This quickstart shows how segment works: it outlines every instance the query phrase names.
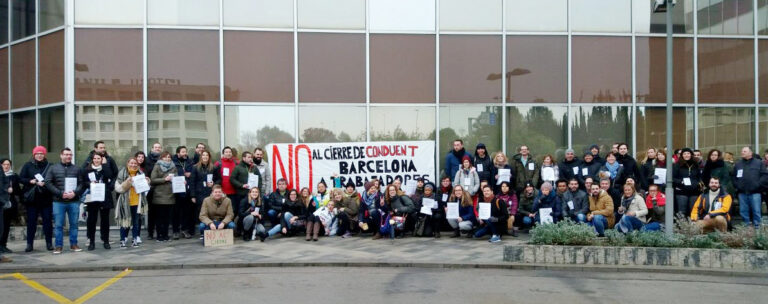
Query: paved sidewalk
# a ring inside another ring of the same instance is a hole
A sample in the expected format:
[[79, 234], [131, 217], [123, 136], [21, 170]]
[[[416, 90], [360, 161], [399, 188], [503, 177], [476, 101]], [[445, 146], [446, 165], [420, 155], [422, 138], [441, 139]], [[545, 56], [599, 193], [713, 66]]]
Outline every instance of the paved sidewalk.
[[[444, 235], [441, 239], [413, 237], [391, 240], [387, 239], [371, 240], [370, 236], [354, 236], [350, 238], [332, 237], [321, 237], [318, 242], [306, 242], [303, 236], [289, 237], [278, 237], [262, 243], [258, 241], [244, 242], [236, 237], [234, 246], [214, 248], [206, 248], [198, 238], [177, 240], [166, 243], [146, 240], [139, 248], [120, 248], [116, 231], [113, 231], [111, 240], [115, 241], [111, 250], [105, 250], [99, 240], [95, 251], [70, 252], [66, 236], [63, 254], [55, 255], [45, 249], [45, 243], [42, 239], [35, 242], [35, 252], [24, 253], [25, 242], [21, 241], [10, 242], [9, 247], [15, 253], [7, 255], [15, 262], [0, 265], [0, 272], [93, 269], [104, 269], [110, 267], [139, 267], [152, 268], [151, 266], [174, 268], [180, 268], [186, 265], [239, 265], [255, 263], [368, 263], [416, 264], [421, 263], [472, 264], [495, 264], [502, 263], [503, 245], [521, 243], [528, 239], [528, 235], [524, 234], [516, 238], [505, 236], [502, 242], [494, 244], [489, 243], [486, 238], [478, 241], [462, 237], [455, 240]], [[85, 249], [87, 245], [84, 237], [79, 237], [79, 245]]]

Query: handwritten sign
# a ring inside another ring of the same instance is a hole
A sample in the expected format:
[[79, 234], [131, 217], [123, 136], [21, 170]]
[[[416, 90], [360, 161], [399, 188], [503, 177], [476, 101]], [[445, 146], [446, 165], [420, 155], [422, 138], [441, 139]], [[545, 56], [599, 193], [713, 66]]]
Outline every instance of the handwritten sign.
[[221, 230], [205, 230], [204, 235], [204, 247], [216, 247], [229, 246], [233, 245], [233, 229], [223, 229]]

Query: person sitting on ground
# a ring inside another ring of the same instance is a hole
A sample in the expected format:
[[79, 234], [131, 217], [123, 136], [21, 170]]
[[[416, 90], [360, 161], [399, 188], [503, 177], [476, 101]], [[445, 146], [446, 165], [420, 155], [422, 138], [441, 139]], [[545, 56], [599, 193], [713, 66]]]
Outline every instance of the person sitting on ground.
[[587, 222], [594, 227], [598, 236], [603, 237], [605, 229], [613, 227], [615, 219], [614, 214], [613, 201], [609, 195], [597, 185], [592, 184], [590, 191], [589, 201], [590, 211], [587, 215]]
[[347, 189], [352, 188], [352, 191], [347, 190], [347, 192], [354, 192], [355, 196], [344, 197], [344, 192], [340, 189], [332, 189], [331, 194], [332, 199], [339, 212], [337, 216], [338, 217], [339, 225], [337, 235], [346, 238], [351, 236], [351, 231], [357, 224], [357, 215], [359, 208], [359, 197], [356, 196], [356, 191], [354, 191], [354, 184], [351, 180], [347, 185]]
[[658, 231], [662, 229], [665, 221], [665, 213], [666, 197], [664, 193], [661, 193], [659, 185], [651, 184], [649, 187], [649, 192], [646, 198], [646, 206], [649, 212], [647, 217], [647, 222], [643, 228], [646, 231]]
[[[455, 238], [460, 236], [460, 231], [467, 231], [467, 237], [472, 237], [472, 231], [477, 222], [472, 199], [467, 191], [460, 185], [455, 185], [451, 196], [448, 202], [451, 203], [459, 203], [459, 218], [446, 220], [455, 232], [451, 238]], [[447, 204], [446, 206], [446, 215], [447, 213]]]
[[295, 230], [301, 231], [305, 230], [305, 217], [302, 216], [307, 212], [303, 209], [306, 208], [305, 202], [302, 202], [299, 198], [298, 190], [292, 189], [288, 193], [288, 198], [285, 203], [284, 208], [284, 213], [281, 224], [283, 235], [291, 235]]
[[490, 232], [492, 235], [488, 242], [496, 243], [501, 241], [501, 233], [506, 225], [506, 221], [509, 216], [506, 204], [494, 196], [492, 188], [487, 185], [482, 189], [483, 193], [483, 202], [487, 202], [490, 203], [491, 209], [491, 213], [489, 218], [485, 220], [479, 218], [478, 221], [480, 227], [473, 236], [476, 238], [480, 238]]
[[550, 223], [557, 223], [561, 215], [561, 203], [560, 199], [553, 190], [552, 185], [548, 182], [544, 182], [541, 187], [539, 195], [534, 199], [533, 208], [532, 206], [533, 213], [529, 214], [529, 217], [535, 219], [535, 224], [546, 224], [546, 219], [542, 222], [541, 213], [542, 209], [549, 209], [552, 222]]
[[266, 211], [259, 187], [254, 187], [249, 189], [247, 196], [243, 198], [243, 199], [239, 205], [239, 217], [242, 221], [243, 233], [243, 241], [255, 240], [258, 235], [262, 243], [267, 236], [265, 228], [262, 223], [263, 219], [266, 215]]
[[325, 206], [331, 200], [330, 195], [330, 191], [328, 191], [326, 182], [322, 178], [321, 180], [317, 185], [317, 190], [315, 194], [314, 195], [314, 200], [315, 200], [317, 204], [317, 208], [320, 208]]
[[[563, 194], [562, 211], [564, 219], [569, 219], [580, 224], [586, 222], [586, 214], [589, 213], [589, 205], [587, 193], [579, 188], [579, 180], [573, 178], [568, 181], [568, 190]], [[588, 157], [591, 157], [591, 154], [587, 154]]]
[[518, 199], [513, 188], [511, 183], [506, 182], [502, 182], [500, 186], [500, 191], [496, 197], [503, 202], [508, 210], [507, 211], [509, 216], [508, 217], [506, 225], [507, 233], [512, 236], [517, 236], [514, 228], [515, 214], [517, 213], [518, 205]]
[[224, 195], [221, 185], [214, 185], [212, 188], [212, 194], [204, 200], [199, 216], [200, 223], [199, 228], [202, 236], [205, 230], [211, 230], [234, 229], [235, 225], [233, 221], [234, 215], [230, 199]]
[[621, 217], [616, 226], [617, 230], [623, 233], [629, 233], [635, 230], [642, 230], [646, 222], [646, 217], [648, 213], [648, 209], [642, 197], [642, 195], [637, 192], [633, 186], [628, 183], [626, 183], [623, 187], [624, 194], [620, 205], [618, 209], [618, 213]]
[[714, 230], [721, 232], [726, 232], [730, 217], [729, 213], [732, 202], [731, 196], [721, 187], [720, 181], [716, 176], [711, 176], [709, 183], [709, 190], [698, 197], [691, 212], [691, 220], [695, 222], [701, 228], [703, 233], [708, 233]]
[[396, 237], [403, 237], [405, 230], [412, 231], [415, 224], [415, 214], [416, 210], [415, 205], [411, 199], [406, 195], [399, 193], [392, 194], [392, 190], [394, 190], [394, 186], [388, 188], [386, 193], [388, 194], [385, 199], [390, 207], [391, 215], [394, 217], [405, 217], [404, 230], [399, 233], [396, 232]]
[[[322, 229], [317, 233], [328, 236], [332, 236], [336, 235], [338, 228], [338, 222], [337, 218], [338, 210], [335, 206], [335, 202], [331, 199], [325, 206], [317, 208], [317, 210], [312, 214], [317, 217], [317, 219], [320, 223]], [[313, 240], [313, 241], [317, 241], [317, 234]]]
[[299, 193], [299, 201], [303, 204], [302, 213], [299, 218], [304, 220], [306, 228], [305, 230], [306, 234], [305, 241], [318, 240], [319, 232], [322, 224], [320, 222], [318, 217], [313, 214], [317, 209], [317, 203], [307, 187], [303, 187]]
[[518, 227], [527, 231], [534, 223], [534, 217], [529, 216], [534, 213], [533, 205], [536, 198], [539, 195], [532, 182], [525, 183], [525, 185], [518, 201], [518, 206], [514, 222], [517, 223]]
[[373, 182], [366, 182], [364, 186], [365, 191], [362, 195], [360, 206], [358, 213], [358, 224], [362, 232], [372, 232], [374, 239], [379, 233], [378, 228], [380, 221], [380, 214], [378, 211], [378, 203], [380, 202], [381, 198], [380, 192]]

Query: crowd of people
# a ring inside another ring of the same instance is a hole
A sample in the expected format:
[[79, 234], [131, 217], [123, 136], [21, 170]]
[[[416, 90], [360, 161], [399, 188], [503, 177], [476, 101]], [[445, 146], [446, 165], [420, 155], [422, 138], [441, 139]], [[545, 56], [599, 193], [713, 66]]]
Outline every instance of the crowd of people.
[[[559, 162], [550, 154], [536, 158], [524, 144], [510, 160], [504, 152], [491, 153], [484, 144], [477, 144], [473, 155], [467, 152], [461, 140], [454, 140], [452, 149], [445, 157], [444, 171], [437, 182], [417, 178], [415, 187], [406, 187], [399, 178], [387, 185], [374, 178], [366, 180], [361, 194], [351, 179], [345, 185], [337, 174], [321, 179], [312, 192], [308, 187], [298, 189], [282, 178], [274, 181], [262, 148], [238, 154], [232, 147], [224, 147], [219, 160], [214, 159], [204, 143], [197, 144], [192, 152], [180, 145], [172, 154], [156, 142], [148, 154], [137, 152], [120, 167], [108, 152], [104, 142], [98, 140], [82, 165], [73, 164], [73, 153], [68, 147], [60, 150], [60, 162], [49, 162], [45, 146], [34, 147], [31, 158], [16, 175], [9, 159], [0, 160], [4, 172], [0, 185], [1, 223], [0, 254], [12, 252], [7, 246], [9, 226], [19, 204], [26, 210], [26, 252], [33, 252], [37, 226], [41, 222], [47, 250], [59, 255], [63, 252], [65, 220], [68, 224], [69, 251], [79, 252], [77, 224], [83, 208], [86, 214], [87, 250], [96, 250], [96, 222], [103, 249], [110, 250], [109, 230], [112, 217], [120, 230], [119, 247], [124, 248], [142, 246], [142, 225], [146, 222], [146, 239], [162, 243], [173, 239], [202, 237], [205, 230], [233, 229], [235, 236], [247, 241], [302, 235], [306, 241], [318, 241], [320, 236], [338, 236], [369, 235], [374, 239], [403, 237], [407, 235], [438, 238], [448, 230], [450, 237], [487, 238], [491, 243], [500, 242], [503, 234], [514, 236], [537, 225], [567, 220], [591, 225], [600, 237], [610, 228], [626, 233], [636, 230], [663, 230], [667, 199], [664, 194], [666, 161], [673, 161], [674, 213], [697, 223], [703, 231], [725, 231], [731, 227], [731, 204], [738, 200], [740, 216], [747, 225], [761, 226], [761, 204], [768, 189], [768, 150], [763, 160], [748, 147], [744, 147], [738, 161], [718, 150], [711, 150], [704, 158], [700, 151], [687, 148], [676, 150], [670, 155], [662, 149], [649, 148], [643, 159], [638, 161], [629, 154], [627, 144], [617, 142], [606, 155], [594, 144], [580, 157], [570, 148]], [[10, 262], [4, 255], [0, 260]]]

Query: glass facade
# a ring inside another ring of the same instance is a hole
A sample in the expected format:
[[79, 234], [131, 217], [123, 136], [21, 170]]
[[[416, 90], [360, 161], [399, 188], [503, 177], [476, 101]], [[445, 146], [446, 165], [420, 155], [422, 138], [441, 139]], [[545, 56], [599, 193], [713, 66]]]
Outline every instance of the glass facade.
[[[647, 0], [603, 1], [598, 11], [593, 1], [571, 0], [512, 1], [508, 0], [143, 0], [0, 0], [0, 144], [0, 156], [10, 156], [16, 164], [24, 163], [35, 144], [47, 145], [53, 156], [63, 146], [72, 146], [81, 162], [96, 140], [106, 140], [108, 149], [122, 166], [128, 156], [159, 141], [166, 149], [206, 142], [216, 156], [227, 145], [242, 151], [271, 143], [403, 140], [435, 140], [439, 172], [453, 139], [462, 138], [471, 152], [479, 141], [491, 151], [503, 150], [511, 157], [523, 143], [537, 156], [552, 154], [560, 158], [567, 147], [580, 151], [590, 145], [626, 142], [639, 157], [649, 147], [662, 147], [665, 142], [665, 15], [653, 13]], [[743, 144], [768, 149], [768, 0], [678, 0], [673, 12], [674, 48], [674, 145], [705, 149], [718, 148], [736, 153]]]

